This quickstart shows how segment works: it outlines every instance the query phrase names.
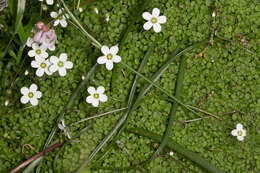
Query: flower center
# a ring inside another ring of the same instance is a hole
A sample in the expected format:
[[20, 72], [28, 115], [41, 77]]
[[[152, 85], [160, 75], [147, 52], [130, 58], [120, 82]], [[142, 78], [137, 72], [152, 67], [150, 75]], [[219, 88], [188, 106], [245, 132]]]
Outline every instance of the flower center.
[[151, 20], [152, 23], [156, 23], [157, 21], [157, 20], [154, 16]]
[[41, 54], [41, 50], [39, 49], [37, 49], [36, 51], [36, 55], [37, 53], [38, 55]]
[[46, 63], [41, 63], [40, 66], [41, 68], [45, 68], [47, 66]]
[[29, 98], [31, 98], [35, 95], [31, 92], [29, 92], [28, 95]]
[[243, 134], [244, 133], [240, 130], [237, 132], [238, 136], [242, 136]]
[[30, 34], [31, 39], [32, 38], [34, 37], [34, 33], [32, 31]]
[[111, 60], [113, 56], [111, 55], [113, 54], [108, 54], [107, 57], [108, 60]]
[[99, 98], [99, 94], [97, 93], [96, 93], [92, 96], [96, 99], [98, 99]]
[[61, 16], [58, 17], [59, 20], [62, 20], [63, 18], [62, 14]]
[[65, 64], [61, 61], [59, 61], [57, 65], [60, 67], [63, 67], [64, 65]]

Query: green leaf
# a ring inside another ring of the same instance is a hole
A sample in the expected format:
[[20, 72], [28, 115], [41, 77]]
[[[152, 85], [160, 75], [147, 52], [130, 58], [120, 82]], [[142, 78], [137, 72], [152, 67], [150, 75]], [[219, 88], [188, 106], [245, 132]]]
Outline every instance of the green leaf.
[[[170, 139], [166, 141], [166, 146], [171, 149], [182, 155], [188, 159], [189, 159], [197, 164], [203, 168], [211, 173], [225, 173], [219, 169], [214, 165], [212, 164], [207, 160], [203, 158], [199, 155], [185, 148], [179, 144]], [[155, 141], [158, 142], [159, 142], [162, 140], [162, 136], [159, 135], [151, 132], [144, 129], [138, 128], [134, 128], [136, 129], [127, 129], [128, 132], [137, 134], [138, 135], [150, 138]]]
[[34, 169], [40, 162], [43, 158], [44, 157], [40, 157], [34, 161], [29, 165], [28, 165], [24, 171], [21, 173], [31, 173]]
[[20, 26], [22, 21], [25, 8], [26, 0], [18, 0], [17, 8], [17, 12], [15, 21], [15, 25], [14, 34], [16, 34]]
[[[173, 102], [172, 105], [171, 110], [169, 114], [169, 119], [167, 123], [167, 127], [165, 133], [161, 142], [161, 143], [157, 149], [150, 158], [149, 161], [150, 161], [156, 158], [158, 154], [162, 151], [168, 140], [173, 127], [173, 124], [176, 112], [177, 112], [178, 104], [175, 102]], [[179, 68], [178, 74], [175, 87], [175, 97], [180, 100], [182, 88], [183, 86], [184, 75], [186, 64], [186, 58], [181, 58]]]

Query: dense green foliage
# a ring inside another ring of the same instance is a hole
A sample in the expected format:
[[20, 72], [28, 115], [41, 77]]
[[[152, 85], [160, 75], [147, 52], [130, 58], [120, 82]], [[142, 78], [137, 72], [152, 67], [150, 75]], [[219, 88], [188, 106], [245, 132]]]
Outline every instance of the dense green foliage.
[[[184, 103], [195, 106], [200, 104], [200, 108], [215, 114], [221, 114], [235, 110], [233, 114], [223, 115], [221, 119], [211, 118], [187, 123], [183, 122], [198, 117], [178, 106], [170, 138], [205, 158], [222, 170], [231, 173], [243, 172], [252, 173], [260, 171], [260, 88], [260, 34], [259, 30], [260, 18], [260, 4], [258, 0], [222, 0], [214, 1], [208, 0], [184, 1], [152, 0], [144, 9], [149, 12], [155, 7], [159, 8], [163, 15], [167, 16], [167, 23], [162, 26], [162, 32], [157, 34], [152, 31], [143, 30], [144, 21], [141, 16], [137, 18], [133, 28], [120, 49], [120, 55], [123, 61], [134, 69], [138, 68], [145, 54], [152, 42], [158, 39], [145, 67], [142, 74], [149, 78], [161, 67], [171, 53], [180, 45], [182, 49], [199, 41], [207, 39], [212, 42], [207, 47], [202, 46], [185, 55], [187, 62], [181, 99]], [[81, 81], [81, 76], [86, 74], [95, 63], [100, 51], [84, 38], [78, 30], [71, 24], [65, 29], [59, 27], [55, 28], [59, 42], [53, 56], [64, 52], [68, 53], [68, 59], [73, 62], [74, 66], [65, 77], [51, 76], [37, 77], [34, 69], [30, 67], [31, 58], [27, 56], [28, 48], [25, 48], [21, 61], [16, 58], [19, 38], [15, 38], [6, 56], [2, 57], [5, 48], [11, 36], [5, 35], [14, 21], [11, 16], [11, 12], [6, 9], [0, 17], [0, 22], [5, 27], [1, 30], [0, 55], [0, 77], [1, 81], [0, 90], [0, 172], [7, 172], [35, 154], [35, 152], [27, 148], [22, 152], [23, 144], [29, 144], [40, 152], [58, 116], [62, 111], [70, 96]], [[117, 44], [123, 31], [128, 27], [129, 20], [140, 3], [138, 0], [115, 0], [110, 2], [105, 1], [81, 2], [82, 13], [75, 11], [75, 15], [79, 18], [85, 28], [102, 44], [110, 46]], [[84, 127], [89, 126], [88, 130], [77, 139], [66, 145], [45, 158], [42, 168], [42, 172], [62, 172], [75, 170], [112, 128], [122, 114], [116, 113], [104, 117], [88, 121], [74, 126], [70, 129], [73, 137]], [[109, 100], [95, 109], [84, 100], [88, 95], [87, 90], [82, 91], [75, 101], [72, 110], [65, 115], [65, 120], [68, 125], [89, 116], [119, 108], [125, 107], [131, 86], [135, 75], [129, 71], [122, 68], [119, 63], [113, 71], [108, 71], [102, 65], [91, 78], [87, 86], [104, 86]], [[131, 133], [123, 132], [119, 139], [125, 144], [125, 148], [131, 153], [134, 162], [127, 152], [116, 146], [97, 164], [93, 161], [86, 172], [107, 172], [101, 168], [124, 168], [149, 158], [158, 146], [151, 140]], [[165, 95], [153, 88], [146, 96], [141, 105], [133, 111], [128, 126], [132, 128], [143, 128], [161, 135], [164, 133], [171, 104]], [[204, 172], [197, 165], [175, 153], [172, 157], [168, 155], [169, 150], [165, 150], [154, 161], [142, 167], [148, 172]], [[38, 106], [32, 107], [20, 103], [20, 87], [28, 86], [32, 83], [36, 83], [43, 94]], [[179, 62], [177, 58], [169, 67], [156, 84], [173, 94]], [[23, 24], [30, 32], [30, 26], [38, 20], [37, 11], [41, 6], [35, 2], [30, 2], [24, 15]], [[230, 133], [237, 123], [242, 123], [248, 134], [243, 142], [239, 142]], [[49, 6], [49, 10], [42, 13], [43, 21], [47, 23], [50, 19], [49, 12], [58, 8], [54, 6]], [[64, 140], [64, 134], [60, 130], [53, 141]], [[137, 92], [146, 82], [141, 78], [137, 86]], [[69, 1], [70, 7], [73, 12], [74, 1]], [[111, 15], [109, 22], [104, 21], [107, 14]], [[98, 8], [100, 14], [95, 14], [94, 7]], [[4, 106], [5, 100], [9, 100], [9, 106]], [[134, 168], [125, 172], [137, 172]], [[29, 75], [23, 75], [27, 68]], [[212, 17], [214, 11], [216, 16]]]

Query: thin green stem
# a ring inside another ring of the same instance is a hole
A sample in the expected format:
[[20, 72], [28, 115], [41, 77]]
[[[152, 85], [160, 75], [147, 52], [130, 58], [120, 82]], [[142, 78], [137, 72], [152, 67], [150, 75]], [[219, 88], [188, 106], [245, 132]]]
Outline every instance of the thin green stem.
[[125, 110], [128, 108], [127, 107], [123, 108], [117, 109], [107, 112], [97, 115], [89, 117], [86, 118], [71, 124], [69, 126], [77, 125], [78, 124], [89, 120], [92, 119], [98, 118], [109, 114], [115, 113], [120, 111]]

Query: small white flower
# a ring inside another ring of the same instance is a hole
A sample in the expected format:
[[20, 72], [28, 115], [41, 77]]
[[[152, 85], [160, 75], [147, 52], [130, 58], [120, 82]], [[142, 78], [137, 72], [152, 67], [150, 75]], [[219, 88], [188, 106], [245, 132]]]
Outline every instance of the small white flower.
[[6, 100], [4, 104], [6, 106], [10, 105], [9, 104], [9, 100]]
[[[46, 0], [46, 3], [49, 5], [53, 5], [54, 1], [55, 0]], [[38, 0], [42, 2], [44, 0]]]
[[42, 45], [40, 47], [37, 43], [33, 43], [32, 46], [33, 50], [30, 50], [28, 53], [28, 54], [30, 57], [41, 58], [46, 58], [48, 57], [48, 53], [46, 51], [46, 47]]
[[79, 9], [78, 9], [80, 13], [84, 10], [80, 7]]
[[175, 153], [171, 151], [169, 154], [171, 156], [175, 155], [173, 154]]
[[50, 64], [50, 61], [48, 60], [46, 60], [42, 58], [34, 58], [36, 59], [31, 62], [31, 66], [34, 68], [37, 68], [36, 73], [37, 76], [42, 77], [45, 72], [48, 76], [49, 75], [53, 74], [49, 71]]
[[61, 53], [58, 59], [56, 56], [51, 56], [50, 59], [50, 63], [52, 63], [49, 68], [50, 72], [53, 73], [57, 71], [58, 71], [60, 76], [65, 76], [67, 74], [66, 69], [72, 69], [73, 65], [74, 64], [70, 61], [67, 61], [67, 55], [66, 53], [62, 53], [62, 55]]
[[66, 126], [64, 120], [61, 120], [61, 123], [58, 124], [59, 129], [63, 130], [65, 135], [68, 139], [72, 139], [71, 138], [69, 130]]
[[121, 61], [121, 57], [117, 55], [119, 49], [117, 45], [114, 45], [116, 46], [112, 46], [110, 49], [106, 46], [102, 46], [101, 48], [101, 52], [105, 55], [103, 56], [102, 56], [97, 59], [97, 63], [100, 64], [106, 64], [106, 68], [109, 70], [112, 70], [113, 68], [113, 63], [117, 63]]
[[97, 107], [99, 105], [99, 101], [104, 102], [108, 101], [107, 100], [107, 96], [104, 94], [105, 88], [103, 86], [99, 86], [96, 90], [95, 88], [91, 86], [92, 87], [90, 87], [87, 89], [89, 94], [91, 95], [86, 98], [86, 102], [91, 104], [95, 107]]
[[85, 76], [83, 74], [81, 77], [82, 80], [85, 80]]
[[243, 129], [243, 125], [239, 123], [239, 124], [236, 125], [236, 129], [232, 130], [231, 133], [234, 137], [235, 135], [239, 141], [243, 141], [245, 136], [246, 136], [246, 130]]
[[27, 76], [29, 74], [28, 69], [27, 71], [26, 69], [24, 74]]
[[31, 47], [32, 47], [32, 45], [34, 42], [34, 36], [36, 32], [35, 29], [32, 29], [32, 30], [28, 38], [27, 39], [26, 46]]
[[148, 21], [143, 25], [143, 28], [146, 30], [150, 30], [153, 26], [154, 31], [158, 33], [159, 32], [161, 31], [161, 24], [166, 23], [166, 16], [159, 16], [160, 12], [161, 11], [157, 8], [154, 8], [152, 12], [152, 14], [151, 14], [148, 12], [144, 12], [142, 15], [142, 17], [146, 20]]
[[67, 23], [66, 18], [67, 16], [62, 14], [63, 12], [63, 10], [61, 9], [59, 9], [59, 13], [55, 12], [51, 12], [50, 15], [51, 17], [57, 19], [55, 20], [53, 25], [56, 26], [59, 24], [61, 24], [61, 26], [65, 28], [66, 26], [67, 28]]
[[34, 106], [38, 105], [38, 99], [42, 97], [42, 93], [39, 91], [37, 91], [37, 87], [38, 88], [36, 84], [31, 84], [30, 88], [24, 87], [21, 88], [21, 92], [23, 95], [20, 100], [21, 102], [21, 103], [25, 104], [29, 102], [30, 100], [30, 103]]
[[104, 14], [106, 15], [106, 18], [105, 19], [107, 23], [110, 19], [110, 14], [108, 13]]
[[94, 7], [94, 10], [97, 15], [99, 12], [98, 8], [96, 7]]

